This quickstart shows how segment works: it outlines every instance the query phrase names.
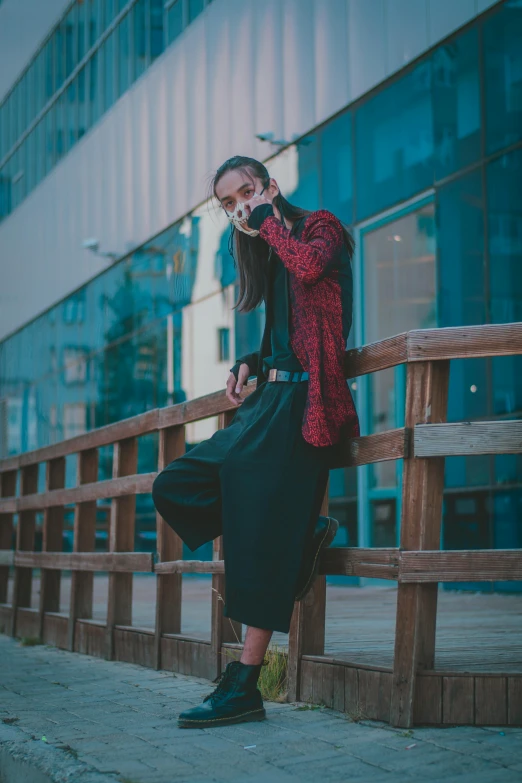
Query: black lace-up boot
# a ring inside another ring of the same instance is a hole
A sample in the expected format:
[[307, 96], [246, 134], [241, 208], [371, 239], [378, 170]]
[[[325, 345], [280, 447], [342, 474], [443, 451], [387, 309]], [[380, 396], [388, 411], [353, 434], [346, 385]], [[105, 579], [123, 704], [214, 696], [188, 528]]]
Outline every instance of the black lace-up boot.
[[318, 573], [320, 552], [332, 543], [339, 527], [338, 521], [333, 518], [324, 516], [319, 516], [312, 539], [305, 551], [296, 589], [295, 601], [301, 601], [309, 591]]
[[257, 683], [262, 665], [247, 665], [237, 661], [232, 661], [214, 682], [218, 683], [216, 689], [205, 697], [202, 704], [181, 713], [178, 718], [178, 726], [186, 728], [205, 728], [241, 722], [263, 720], [266, 716], [261, 694], [257, 687]]

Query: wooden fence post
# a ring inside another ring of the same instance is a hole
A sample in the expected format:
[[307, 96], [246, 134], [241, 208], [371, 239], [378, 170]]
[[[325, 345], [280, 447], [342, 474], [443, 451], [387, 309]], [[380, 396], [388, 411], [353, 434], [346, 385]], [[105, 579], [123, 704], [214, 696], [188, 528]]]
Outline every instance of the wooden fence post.
[[[394, 662], [390, 715], [390, 722], [392, 726], [412, 727], [416, 670], [433, 668], [434, 662], [438, 583], [418, 585], [398, 583]], [[404, 460], [402, 492], [402, 513], [400, 537], [400, 548], [404, 550], [440, 549], [441, 522], [444, 479], [444, 457], [422, 459], [411, 456]], [[449, 373], [449, 361], [411, 363], [408, 365], [405, 421], [406, 427], [413, 429], [417, 423], [438, 423], [446, 420]]]
[[[13, 526], [14, 513], [0, 513], [0, 550], [10, 550], [12, 546]], [[0, 474], [0, 498], [14, 497], [16, 493], [16, 487], [17, 471], [13, 470], [4, 472]], [[0, 603], [7, 603], [8, 593], [9, 566], [0, 566]]]
[[[16, 616], [18, 607], [30, 607], [31, 603], [32, 581], [32, 568], [24, 568], [15, 566], [13, 592], [13, 609], [11, 621], [11, 635], [16, 636]], [[34, 547], [34, 541], [36, 510], [19, 512], [16, 533], [16, 550], [32, 551]], [[38, 464], [33, 464], [21, 469], [20, 495], [36, 494], [38, 487]]]
[[[296, 701], [300, 700], [301, 682], [301, 664], [302, 656], [306, 654], [315, 655], [323, 655], [325, 643], [326, 587], [326, 575], [318, 575], [310, 591], [302, 601], [295, 603], [290, 627], [288, 647], [288, 701]], [[329, 497], [329, 479], [319, 514], [324, 516], [328, 515]]]
[[[212, 679], [218, 676], [224, 668], [221, 653], [222, 644], [229, 642], [237, 643], [242, 641], [242, 624], [223, 615], [224, 604], [226, 597], [226, 579], [225, 574], [212, 574], [211, 617], [211, 665]], [[223, 560], [223, 541], [221, 535], [213, 541], [213, 560]], [[232, 410], [219, 415], [219, 428], [223, 428], [229, 425], [236, 411]]]
[[[39, 636], [43, 641], [45, 612], [60, 612], [60, 593], [61, 571], [57, 569], [42, 569], [40, 573], [39, 631]], [[63, 548], [63, 527], [64, 511], [63, 507], [52, 507], [44, 510], [44, 516], [42, 534], [42, 551], [62, 552]], [[46, 491], [63, 488], [65, 484], [65, 457], [59, 457], [46, 462]]]
[[[114, 656], [114, 625], [132, 625], [132, 593], [133, 573], [111, 572], [109, 579], [106, 636], [106, 658], [111, 661]], [[132, 494], [111, 499], [111, 505], [109, 539], [109, 552], [116, 552], [121, 551], [128, 552], [134, 551], [135, 513], [136, 503], [136, 496]], [[113, 479], [136, 474], [137, 464], [138, 442], [136, 436], [119, 441], [114, 444], [113, 461]]]
[[[161, 669], [161, 638], [163, 633], [181, 633], [182, 585], [182, 574], [157, 574], [156, 579], [155, 655], [155, 669]], [[162, 470], [173, 461], [185, 453], [185, 425], [179, 425], [165, 428], [159, 431], [158, 471]], [[157, 540], [157, 550], [159, 562], [178, 560], [182, 559], [183, 543], [181, 539], [175, 532], [163, 519], [158, 512], [156, 518]]]
[[[71, 588], [68, 627], [68, 650], [74, 650], [75, 623], [77, 619], [92, 618], [93, 590], [93, 572], [71, 571]], [[74, 517], [73, 552], [86, 552], [95, 550], [96, 500], [76, 503]], [[79, 452], [77, 458], [77, 485], [96, 482], [98, 478], [98, 449], [94, 448]]]

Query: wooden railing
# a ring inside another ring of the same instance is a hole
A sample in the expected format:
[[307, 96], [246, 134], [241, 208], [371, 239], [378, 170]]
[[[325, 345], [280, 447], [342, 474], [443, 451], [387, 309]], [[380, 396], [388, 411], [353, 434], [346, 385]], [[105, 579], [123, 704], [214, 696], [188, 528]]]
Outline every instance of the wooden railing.
[[[224, 619], [222, 608], [226, 590], [221, 538], [214, 540], [212, 561], [182, 561], [182, 542], [164, 521], [157, 516], [157, 556], [134, 552], [135, 494], [150, 492], [156, 473], [136, 474], [138, 437], [159, 431], [159, 470], [184, 453], [186, 424], [218, 415], [220, 428], [228, 425], [236, 409], [221, 392], [147, 413], [0, 462], [0, 625], [13, 636], [30, 630], [46, 641], [65, 648], [210, 677], [222, 671], [224, 649], [240, 647], [241, 625]], [[404, 459], [400, 548], [332, 548], [323, 553], [320, 576], [305, 600], [295, 605], [289, 637], [288, 663], [290, 700], [297, 700], [309, 691], [305, 664], [323, 660], [325, 639], [326, 574], [378, 577], [398, 582], [394, 667], [387, 701], [373, 712], [397, 726], [412, 726], [417, 673], [434, 668], [438, 581], [522, 580], [522, 550], [440, 551], [444, 456], [522, 452], [522, 421], [503, 421], [445, 424], [450, 359], [522, 354], [522, 323], [412, 331], [346, 353], [346, 377], [355, 377], [407, 363], [405, 427], [358, 438], [343, 444], [346, 467], [388, 460]], [[211, 643], [181, 635], [182, 574], [198, 572], [212, 574]], [[132, 627], [132, 579], [135, 572], [156, 572], [156, 615], [153, 629]], [[107, 623], [93, 621], [93, 575], [101, 571], [109, 574]], [[97, 501], [112, 497], [107, 552], [94, 552]], [[98, 481], [98, 448], [114, 444], [112, 480]], [[62, 552], [64, 506], [74, 504], [73, 552]], [[69, 615], [59, 614], [61, 570], [72, 571]], [[65, 457], [77, 454], [77, 485], [65, 489]], [[31, 610], [32, 571], [41, 568], [40, 608]], [[35, 514], [43, 511], [42, 552], [34, 552]], [[46, 491], [38, 493], [38, 465], [46, 463]], [[9, 568], [14, 565], [13, 602], [7, 603]], [[17, 514], [15, 552], [10, 548]], [[244, 397], [253, 392], [255, 382], [246, 387]], [[327, 494], [321, 511], [328, 512]]]

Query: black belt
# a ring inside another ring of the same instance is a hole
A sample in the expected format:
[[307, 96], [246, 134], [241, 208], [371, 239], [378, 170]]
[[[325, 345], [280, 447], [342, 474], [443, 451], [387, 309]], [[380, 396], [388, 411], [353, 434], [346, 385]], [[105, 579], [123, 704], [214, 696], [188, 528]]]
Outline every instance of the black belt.
[[300, 371], [294, 372], [274, 369], [270, 369], [268, 373], [268, 382], [276, 381], [297, 382], [309, 380], [309, 373], [304, 371]]

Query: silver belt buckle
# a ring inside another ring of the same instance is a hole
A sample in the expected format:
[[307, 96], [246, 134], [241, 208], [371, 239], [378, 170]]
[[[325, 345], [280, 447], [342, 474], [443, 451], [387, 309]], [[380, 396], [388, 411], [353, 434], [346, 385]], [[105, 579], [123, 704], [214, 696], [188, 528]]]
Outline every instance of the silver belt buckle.
[[268, 380], [271, 381], [276, 381], [277, 379], [277, 370], [275, 369], [270, 369], [268, 375]]

